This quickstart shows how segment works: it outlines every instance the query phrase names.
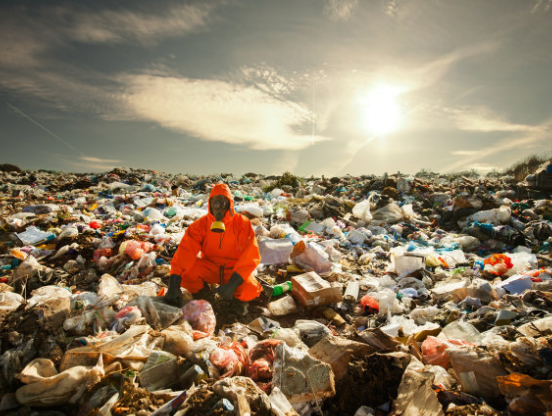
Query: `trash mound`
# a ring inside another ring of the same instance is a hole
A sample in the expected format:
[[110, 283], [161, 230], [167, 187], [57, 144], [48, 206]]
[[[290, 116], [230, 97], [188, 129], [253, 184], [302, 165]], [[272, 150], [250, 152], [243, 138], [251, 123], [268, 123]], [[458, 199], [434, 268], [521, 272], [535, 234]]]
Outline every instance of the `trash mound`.
[[[239, 178], [229, 174], [202, 176], [168, 174], [141, 169], [119, 168], [95, 175], [22, 170], [8, 163], [0, 167], [0, 413], [8, 415], [33, 414], [78, 415], [356, 415], [544, 415], [552, 413], [552, 209], [549, 189], [541, 186], [536, 193], [532, 178], [520, 183], [512, 177], [488, 178], [433, 174], [299, 178], [289, 173], [272, 177], [249, 173]], [[217, 183], [227, 183], [233, 193], [236, 211], [250, 219], [262, 258], [255, 274], [264, 291], [241, 312], [213, 293], [200, 301], [182, 289], [186, 304], [180, 309], [159, 301], [167, 289], [171, 260], [190, 223], [206, 214], [209, 191]]]

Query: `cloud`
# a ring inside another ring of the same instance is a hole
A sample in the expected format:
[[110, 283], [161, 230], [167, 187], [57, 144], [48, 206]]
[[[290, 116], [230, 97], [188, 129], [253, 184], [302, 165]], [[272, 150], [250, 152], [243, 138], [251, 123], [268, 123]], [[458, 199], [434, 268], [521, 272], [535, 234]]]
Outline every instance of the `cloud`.
[[206, 27], [211, 13], [215, 8], [214, 3], [206, 2], [195, 4], [181, 4], [172, 6], [157, 13], [149, 11], [138, 12], [126, 10], [120, 11], [105, 10], [93, 14], [89, 12], [77, 13], [73, 18], [74, 23], [66, 29], [72, 39], [87, 43], [118, 43], [137, 42], [145, 44], [150, 44], [160, 39], [194, 32]]
[[397, 15], [398, 11], [398, 1], [396, 0], [387, 0], [387, 4], [385, 12], [388, 15], [393, 17]]
[[122, 160], [116, 159], [106, 159], [94, 157], [88, 157], [84, 156], [79, 158], [81, 160], [87, 162], [94, 163], [113, 164], [117, 164], [122, 163]]
[[412, 89], [419, 89], [431, 86], [435, 84], [439, 81], [458, 63], [469, 58], [486, 54], [495, 51], [499, 46], [498, 42], [492, 40], [488, 40], [483, 42], [462, 47], [440, 56], [427, 64], [411, 70], [405, 78], [409, 79], [412, 85]]
[[341, 20], [345, 21], [349, 19], [351, 15], [353, 10], [358, 4], [358, 0], [328, 0], [324, 8], [324, 13], [331, 18], [337, 20]]
[[53, 6], [38, 7], [30, 12], [28, 8], [20, 7], [9, 9], [5, 7], [0, 15], [0, 66], [15, 68], [38, 67], [47, 57], [47, 53], [73, 42], [96, 44], [105, 44], [136, 43], [150, 46], [162, 39], [196, 32], [205, 29], [211, 21], [213, 12], [222, 3], [212, 1], [194, 4], [180, 4], [163, 7], [156, 3], [156, 8], [151, 10], [106, 10]]
[[523, 131], [524, 135], [518, 135], [497, 141], [493, 141], [491, 145], [478, 149], [476, 153], [468, 155], [464, 158], [459, 158], [456, 162], [446, 166], [445, 172], [452, 172], [469, 167], [473, 166], [475, 162], [482, 160], [491, 158], [496, 159], [498, 153], [507, 152], [512, 150], [538, 148], [545, 148], [549, 142], [549, 132], [552, 120], [547, 120], [539, 126], [539, 128], [533, 131]]
[[456, 151], [452, 151], [451, 153], [452, 155], [461, 156], [469, 156], [477, 154], [477, 151], [475, 150], [458, 150]]
[[512, 123], [498, 116], [488, 109], [484, 107], [468, 107], [466, 108], [451, 110], [452, 116], [458, 128], [465, 131], [484, 132], [535, 132], [542, 131], [543, 127]]
[[264, 63], [253, 66], [245, 66], [240, 69], [241, 76], [245, 82], [252, 84], [263, 91], [276, 97], [284, 97], [290, 94], [296, 87], [295, 83], [293, 80], [278, 73], [276, 69]]
[[542, 10], [547, 13], [552, 7], [552, 0], [535, 0], [534, 4], [531, 10], [531, 13], [536, 13]]
[[246, 146], [252, 149], [263, 150], [275, 149], [296, 150], [306, 148], [314, 142], [327, 139], [323, 137], [313, 137], [309, 134], [311, 115], [307, 109], [296, 103], [276, 98], [264, 91], [254, 87], [226, 81], [182, 78], [171, 76], [145, 75], [129, 75], [120, 81], [127, 85], [127, 90], [121, 98], [130, 117], [137, 119], [155, 122], [166, 128], [187, 133], [203, 140], [217, 141]]
[[123, 164], [123, 160], [113, 159], [107, 159], [95, 157], [87, 156], [82, 156], [75, 159], [69, 159], [65, 157], [58, 155], [52, 155], [63, 161], [66, 165], [71, 166], [71, 169], [76, 169], [79, 171], [107, 171], [120, 166]]

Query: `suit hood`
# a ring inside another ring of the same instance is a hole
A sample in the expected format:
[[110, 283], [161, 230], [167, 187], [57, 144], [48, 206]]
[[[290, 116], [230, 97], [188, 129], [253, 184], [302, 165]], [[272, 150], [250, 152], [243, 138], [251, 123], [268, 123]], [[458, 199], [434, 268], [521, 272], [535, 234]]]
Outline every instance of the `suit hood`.
[[222, 195], [226, 197], [229, 201], [229, 209], [225, 217], [229, 214], [233, 218], [235, 212], [234, 209], [234, 203], [233, 196], [227, 184], [216, 184], [212, 189], [209, 196], [208, 203], [208, 211], [210, 216], [214, 218], [213, 214], [211, 212], [210, 202], [213, 197], [218, 195]]

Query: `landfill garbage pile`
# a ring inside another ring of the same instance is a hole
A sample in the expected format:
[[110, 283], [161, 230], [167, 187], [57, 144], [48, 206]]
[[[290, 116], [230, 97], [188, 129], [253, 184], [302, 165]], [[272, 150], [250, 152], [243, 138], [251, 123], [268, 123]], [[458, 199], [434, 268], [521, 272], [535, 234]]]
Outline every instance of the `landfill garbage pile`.
[[[228, 174], [207, 176], [175, 175], [120, 167], [104, 174], [61, 174], [43, 171], [0, 171], [0, 413], [7, 415], [423, 415], [544, 415], [552, 413], [552, 209], [550, 199], [520, 199], [519, 186], [512, 178], [484, 179], [457, 176], [429, 178], [395, 175], [330, 178], [267, 177], [250, 173], [238, 178]], [[210, 187], [219, 182], [228, 183], [234, 195], [237, 211], [251, 219], [262, 258], [256, 273], [264, 292], [240, 315], [215, 295], [211, 301], [196, 300], [182, 288], [187, 303], [180, 309], [158, 301], [166, 291], [172, 257], [189, 224], [205, 214]]]

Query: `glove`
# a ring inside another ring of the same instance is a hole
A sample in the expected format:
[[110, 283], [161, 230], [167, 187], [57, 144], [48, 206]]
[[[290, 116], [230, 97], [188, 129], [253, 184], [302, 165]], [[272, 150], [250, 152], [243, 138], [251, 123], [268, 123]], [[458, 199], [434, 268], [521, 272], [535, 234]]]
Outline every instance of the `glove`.
[[184, 299], [182, 293], [180, 289], [181, 279], [181, 275], [172, 274], [169, 278], [169, 285], [167, 293], [160, 299], [166, 304], [172, 306], [179, 307], [183, 307]]
[[203, 288], [193, 295], [193, 299], [198, 300], [203, 300], [212, 301], [213, 295], [211, 291], [208, 286], [204, 286]]
[[234, 272], [229, 279], [228, 283], [221, 285], [216, 289], [216, 293], [217, 293], [225, 300], [231, 300], [234, 296], [236, 289], [245, 281], [238, 273]]

